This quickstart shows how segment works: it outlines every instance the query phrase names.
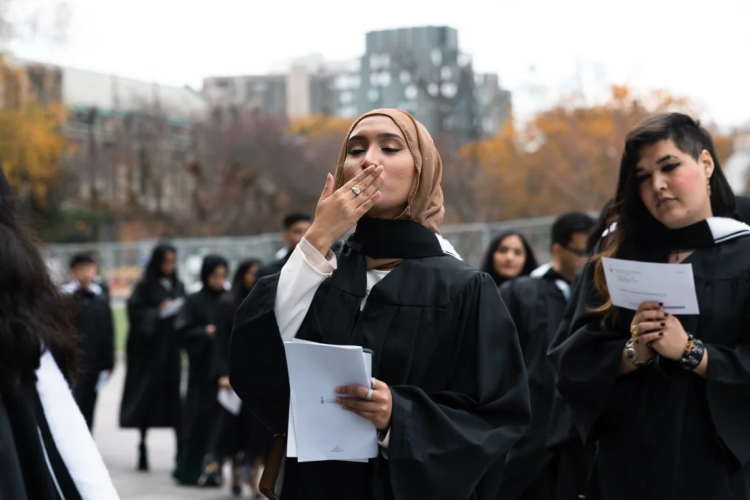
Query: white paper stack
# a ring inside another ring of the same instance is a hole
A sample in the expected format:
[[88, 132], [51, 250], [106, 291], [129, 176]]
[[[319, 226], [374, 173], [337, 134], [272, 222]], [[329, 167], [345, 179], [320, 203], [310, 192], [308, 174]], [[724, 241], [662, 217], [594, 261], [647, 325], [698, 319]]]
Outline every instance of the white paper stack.
[[356, 385], [370, 388], [371, 355], [358, 346], [344, 346], [313, 343], [294, 339], [285, 345], [291, 392], [287, 445], [287, 457], [297, 457], [299, 462], [325, 461], [330, 460], [364, 462], [378, 455], [377, 430], [371, 422], [343, 408], [335, 402], [338, 396], [334, 390], [339, 386]]

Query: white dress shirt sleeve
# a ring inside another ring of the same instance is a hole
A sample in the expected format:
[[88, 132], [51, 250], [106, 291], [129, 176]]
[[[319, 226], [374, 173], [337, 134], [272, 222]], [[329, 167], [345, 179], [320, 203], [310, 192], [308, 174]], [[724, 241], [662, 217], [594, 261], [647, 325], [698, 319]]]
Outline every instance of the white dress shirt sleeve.
[[282, 269], [279, 279], [274, 307], [277, 322], [283, 341], [291, 341], [297, 334], [308, 311], [318, 287], [337, 269], [337, 261], [335, 256], [330, 250], [324, 258], [307, 240], [303, 238], [295, 249]]

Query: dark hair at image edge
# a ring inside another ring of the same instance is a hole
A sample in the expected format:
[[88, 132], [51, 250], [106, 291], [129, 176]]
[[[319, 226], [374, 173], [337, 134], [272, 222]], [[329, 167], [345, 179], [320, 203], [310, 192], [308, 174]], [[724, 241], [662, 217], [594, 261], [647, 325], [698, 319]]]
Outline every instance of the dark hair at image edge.
[[42, 347], [49, 349], [70, 384], [74, 383], [77, 366], [77, 342], [72, 323], [71, 306], [53, 283], [35, 241], [19, 221], [12, 190], [0, 165], [0, 384], [7, 386], [38, 369]]
[[710, 134], [699, 122], [688, 116], [680, 113], [666, 113], [653, 116], [643, 121], [628, 133], [621, 161], [617, 188], [609, 223], [616, 222], [617, 227], [613, 234], [607, 238], [606, 245], [600, 253], [591, 258], [595, 263], [594, 283], [599, 294], [608, 300], [600, 307], [591, 311], [603, 314], [603, 323], [612, 318], [617, 308], [613, 307], [608, 292], [601, 257], [611, 257], [625, 259], [638, 259], [646, 235], [663, 231], [667, 229], [651, 215], [639, 196], [636, 172], [636, 166], [643, 148], [663, 140], [671, 140], [679, 150], [697, 160], [705, 149], [714, 161], [714, 170], [710, 179], [712, 214], [721, 217], [732, 217], [736, 209], [736, 199], [723, 172]]
[[516, 236], [520, 238], [526, 251], [526, 260], [519, 276], [528, 276], [538, 265], [531, 246], [525, 237], [520, 233], [512, 230], [503, 233], [493, 239], [490, 244], [486, 252], [482, 261], [481, 271], [488, 273], [499, 286], [506, 278], [501, 277], [494, 268], [493, 256], [502, 241], [511, 236]]

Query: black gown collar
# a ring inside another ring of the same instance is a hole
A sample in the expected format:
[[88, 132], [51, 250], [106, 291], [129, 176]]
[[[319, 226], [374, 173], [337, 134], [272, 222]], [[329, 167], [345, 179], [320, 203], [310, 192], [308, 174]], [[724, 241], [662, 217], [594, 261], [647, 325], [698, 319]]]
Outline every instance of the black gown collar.
[[347, 244], [359, 253], [375, 259], [387, 258], [400, 259], [411, 259], [431, 257], [444, 255], [444, 252], [435, 234], [421, 224], [407, 220], [392, 220], [363, 217], [357, 224], [355, 232], [349, 237]]

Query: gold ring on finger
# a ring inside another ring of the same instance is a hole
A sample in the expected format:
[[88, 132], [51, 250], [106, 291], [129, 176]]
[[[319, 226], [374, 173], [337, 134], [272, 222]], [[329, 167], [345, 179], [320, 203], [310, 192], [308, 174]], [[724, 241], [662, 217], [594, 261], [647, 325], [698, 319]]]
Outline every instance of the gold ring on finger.
[[630, 330], [632, 336], [636, 337], [640, 335], [640, 329], [638, 324], [632, 324]]

